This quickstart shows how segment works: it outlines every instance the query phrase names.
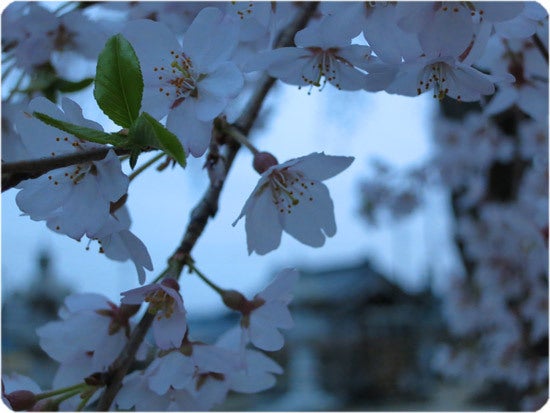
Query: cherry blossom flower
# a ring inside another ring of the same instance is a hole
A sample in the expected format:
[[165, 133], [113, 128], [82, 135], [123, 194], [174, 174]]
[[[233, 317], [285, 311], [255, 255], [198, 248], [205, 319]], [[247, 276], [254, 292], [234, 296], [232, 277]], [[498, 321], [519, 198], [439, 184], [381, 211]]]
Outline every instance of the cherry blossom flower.
[[325, 17], [319, 25], [312, 25], [298, 32], [295, 37], [295, 42], [298, 47], [285, 47], [260, 53], [255, 61], [250, 63], [247, 68], [249, 71], [256, 70], [265, 70], [272, 76], [277, 78], [286, 83], [302, 86], [313, 86], [320, 87], [328, 82], [337, 88], [343, 90], [358, 90], [363, 88], [364, 78], [364, 73], [358, 69], [366, 69], [371, 53], [369, 46], [351, 45], [352, 33], [348, 33], [347, 26], [342, 24], [341, 15]]
[[[105, 223], [109, 217], [110, 205], [121, 198], [128, 191], [128, 177], [122, 172], [120, 161], [111, 149], [103, 160], [85, 163], [53, 170], [35, 179], [23, 181], [18, 186], [21, 190], [15, 198], [20, 209], [34, 220], [45, 220], [51, 230], [65, 234], [74, 239], [79, 240], [86, 234], [91, 238]], [[25, 147], [32, 158], [50, 157], [104, 147], [93, 143], [85, 142], [25, 114], [21, 113], [16, 120], [16, 126]], [[60, 120], [101, 130], [99, 125], [83, 118], [81, 108], [67, 97], [62, 100], [63, 111], [42, 96], [30, 102], [29, 111], [41, 112]]]
[[127, 261], [129, 258], [134, 264], [138, 274], [139, 284], [145, 283], [145, 268], [152, 271], [153, 267], [150, 256], [146, 247], [140, 239], [129, 230], [131, 220], [127, 208], [124, 206], [118, 210], [111, 213], [104, 226], [91, 236], [93, 239], [97, 239], [101, 246], [100, 250], [109, 258], [116, 261]]
[[333, 177], [347, 168], [353, 161], [354, 157], [330, 156], [320, 153], [313, 153], [306, 156], [290, 160], [280, 165], [272, 164], [262, 173], [259, 181], [234, 224], [242, 217], [246, 217], [245, 227], [249, 255], [253, 252], [263, 255], [275, 249], [279, 246], [283, 230], [304, 244], [319, 248], [324, 244], [326, 236], [331, 237], [336, 233], [333, 204], [327, 188], [321, 181]]
[[136, 308], [125, 306], [119, 307], [110, 302], [106, 297], [98, 294], [86, 293], [88, 294], [74, 294], [65, 299], [64, 306], [59, 313], [61, 321], [50, 322], [36, 330], [40, 340], [40, 345], [45, 352], [56, 361], [60, 362], [63, 373], [58, 375], [65, 380], [69, 377], [76, 377], [79, 381], [88, 374], [98, 371], [104, 371], [115, 359], [126, 343], [129, 332], [129, 317], [135, 313]]
[[143, 301], [149, 303], [148, 311], [156, 316], [152, 327], [156, 345], [162, 349], [168, 349], [180, 346], [186, 331], [186, 312], [184, 307], [183, 300], [179, 292], [179, 283], [174, 279], [168, 278], [159, 283], [152, 284], [126, 291], [121, 293], [123, 297], [120, 301], [124, 304], [141, 304]]
[[65, 69], [59, 60], [64, 55], [78, 54], [88, 59], [96, 59], [107, 38], [107, 32], [100, 23], [90, 21], [80, 10], [74, 10], [59, 16], [41, 6], [36, 3], [27, 3], [25, 14], [18, 18], [10, 18], [4, 21], [6, 25], [3, 29], [3, 35], [7, 34], [9, 40], [17, 42], [17, 46], [14, 50], [17, 64], [23, 68], [27, 69], [47, 63], [51, 59], [56, 67], [63, 75], [72, 73], [63, 69]]
[[194, 156], [200, 156], [205, 152], [211, 137], [211, 121], [223, 111], [231, 99], [237, 96], [243, 86], [243, 76], [239, 69], [230, 59], [238, 43], [238, 27], [226, 20], [220, 10], [208, 6], [199, 13], [185, 34], [181, 46], [171, 31], [162, 24], [147, 20], [139, 20], [128, 23], [122, 33], [132, 44], [139, 59], [144, 80], [144, 88], [142, 110], [159, 119], [167, 115], [166, 127], [177, 135], [186, 150]]
[[[284, 344], [284, 338], [278, 330], [292, 328], [294, 324], [288, 308], [290, 302], [292, 298], [291, 291], [298, 279], [298, 272], [294, 269], [285, 269], [279, 273], [271, 283], [251, 300], [247, 300], [243, 295], [234, 290], [228, 290], [224, 292], [223, 297], [224, 303], [234, 310], [241, 312], [243, 316], [240, 325], [242, 332], [240, 345], [242, 351], [249, 341], [260, 349], [271, 351], [279, 350]], [[226, 333], [225, 341], [230, 344], [235, 342], [238, 333], [233, 329]]]

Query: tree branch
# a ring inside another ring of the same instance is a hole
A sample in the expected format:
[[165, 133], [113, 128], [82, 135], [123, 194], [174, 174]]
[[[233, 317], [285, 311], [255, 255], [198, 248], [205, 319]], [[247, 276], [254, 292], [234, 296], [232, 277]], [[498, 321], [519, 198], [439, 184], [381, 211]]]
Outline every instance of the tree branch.
[[[205, 228], [209, 218], [216, 215], [219, 197], [240, 145], [232, 139], [227, 139], [226, 149], [223, 155], [226, 161], [226, 167], [221, 182], [217, 185], [210, 185], [203, 197], [192, 211], [183, 239], [169, 260], [169, 264], [172, 269], [172, 276], [181, 271], [193, 248]], [[105, 375], [106, 383], [106, 388], [99, 401], [97, 407], [97, 411], [108, 411], [115, 397], [122, 385], [122, 381], [134, 360], [137, 350], [141, 344], [153, 320], [153, 316], [146, 313], [134, 330], [126, 346]], [[240, 117], [233, 125], [238, 128], [247, 136], [257, 118], [264, 100], [276, 80], [265, 75], [258, 83], [259, 85]], [[275, 47], [291, 46], [295, 33], [303, 28], [317, 7], [318, 3], [304, 3], [294, 19], [280, 35]]]
[[96, 161], [104, 159], [110, 149], [113, 149], [117, 155], [122, 155], [129, 154], [129, 150], [120, 148], [115, 148], [103, 147], [105, 148], [96, 149], [48, 158], [7, 163], [2, 163], [2, 192], [15, 186], [25, 179], [34, 179], [51, 170], [87, 162]]

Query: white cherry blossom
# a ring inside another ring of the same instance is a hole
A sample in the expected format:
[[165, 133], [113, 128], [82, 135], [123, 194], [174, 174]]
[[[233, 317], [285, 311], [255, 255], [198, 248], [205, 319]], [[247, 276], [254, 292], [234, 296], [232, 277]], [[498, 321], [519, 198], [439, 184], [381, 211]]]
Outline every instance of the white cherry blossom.
[[48, 355], [65, 366], [62, 376], [66, 378], [70, 370], [72, 375], [77, 376], [81, 379], [87, 374], [105, 370], [116, 358], [126, 342], [130, 327], [128, 319], [134, 312], [128, 312], [129, 307], [117, 307], [102, 295], [89, 293], [85, 294], [74, 294], [65, 299], [64, 306], [60, 311], [61, 321], [53, 321], [37, 329], [41, 347]]
[[265, 70], [272, 76], [277, 78], [286, 83], [301, 86], [311, 86], [322, 87], [327, 81], [340, 90], [358, 90], [363, 88], [364, 74], [360, 69], [364, 70], [368, 65], [372, 49], [366, 46], [350, 44], [355, 30], [348, 30], [351, 26], [346, 26], [342, 20], [342, 14], [325, 17], [318, 25], [312, 25], [298, 32], [295, 37], [296, 47], [285, 47], [260, 53], [255, 61], [249, 63], [247, 70]]
[[149, 304], [148, 311], [156, 315], [153, 324], [153, 333], [156, 345], [162, 349], [167, 349], [180, 346], [186, 331], [187, 326], [186, 317], [186, 311], [184, 307], [183, 300], [179, 292], [179, 284], [174, 278], [167, 278], [158, 283], [152, 284], [126, 291], [120, 294], [124, 297], [120, 300], [122, 304], [132, 304], [136, 305], [145, 302]]
[[334, 207], [327, 188], [321, 181], [331, 178], [346, 169], [353, 161], [354, 157], [331, 156], [320, 153], [313, 153], [306, 156], [290, 160], [285, 163], [271, 166], [263, 172], [257, 185], [233, 225], [242, 217], [246, 217], [245, 225], [247, 237], [248, 252], [263, 255], [275, 249], [279, 246], [283, 230], [304, 244], [315, 247], [321, 247], [325, 241], [325, 237], [333, 237], [337, 231], [334, 216]]
[[251, 300], [247, 300], [243, 295], [233, 290], [226, 290], [223, 298], [226, 305], [242, 314], [240, 326], [225, 333], [222, 342], [234, 346], [238, 341], [241, 357], [244, 357], [244, 350], [249, 341], [258, 348], [269, 351], [280, 350], [284, 344], [284, 338], [278, 329], [291, 329], [294, 324], [288, 306], [292, 298], [291, 292], [298, 279], [298, 272], [294, 269], [285, 269], [279, 273], [271, 283]]
[[142, 110], [159, 119], [168, 115], [166, 122], [167, 128], [177, 135], [186, 150], [194, 156], [200, 156], [205, 152], [211, 137], [211, 121], [223, 111], [231, 99], [237, 96], [243, 86], [243, 76], [239, 69], [230, 59], [238, 43], [238, 27], [226, 19], [220, 10], [208, 6], [199, 13], [185, 34], [181, 46], [174, 34], [165, 25], [148, 20], [139, 20], [128, 23], [121, 33], [131, 42], [139, 59], [144, 80], [144, 90], [142, 104]]
[[[35, 179], [23, 181], [17, 187], [21, 189], [15, 198], [19, 208], [33, 220], [45, 220], [51, 230], [65, 234], [74, 239], [80, 240], [84, 234], [91, 238], [108, 220], [111, 202], [117, 202], [127, 191], [129, 179], [122, 171], [120, 161], [111, 149], [103, 160], [85, 163], [53, 170]], [[16, 126], [25, 147], [32, 158], [53, 157], [101, 147], [103, 146], [84, 141], [31, 117], [22, 112], [16, 120]], [[67, 97], [62, 100], [63, 111], [42, 96], [30, 102], [28, 110], [41, 112], [60, 120], [101, 130], [98, 124], [83, 118], [81, 108]]]
[[146, 277], [144, 268], [153, 271], [153, 265], [149, 254], [147, 248], [141, 240], [129, 230], [131, 222], [127, 208], [124, 206], [119, 209], [112, 212], [105, 223], [105, 225], [92, 235], [91, 238], [97, 240], [101, 246], [99, 250], [109, 258], [116, 261], [126, 261], [130, 259], [134, 264], [138, 275], [139, 283], [144, 284]]

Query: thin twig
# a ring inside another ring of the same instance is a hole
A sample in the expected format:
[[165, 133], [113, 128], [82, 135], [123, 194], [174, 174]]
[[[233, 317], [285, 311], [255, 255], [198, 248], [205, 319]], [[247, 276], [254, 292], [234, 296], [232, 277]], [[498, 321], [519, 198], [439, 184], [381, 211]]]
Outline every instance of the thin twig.
[[[193, 210], [183, 238], [179, 246], [169, 259], [169, 263], [175, 267], [175, 271], [181, 271], [190, 254], [193, 247], [203, 231], [209, 218], [214, 216], [217, 212], [219, 195], [232, 164], [239, 149], [240, 145], [232, 139], [228, 139], [228, 143], [225, 153], [226, 167], [220, 184], [215, 186], [211, 185], [197, 205]], [[135, 355], [155, 317], [147, 312], [133, 331], [128, 342], [105, 376], [106, 388], [99, 401], [97, 407], [97, 411], [108, 411], [121, 386], [122, 381], [134, 360]], [[241, 132], [247, 135], [256, 120], [264, 100], [276, 80], [265, 75], [259, 82], [259, 85], [240, 117], [234, 124]], [[317, 7], [318, 3], [305, 3], [292, 22], [281, 34], [277, 42], [276, 47], [290, 46], [296, 32], [303, 28]]]

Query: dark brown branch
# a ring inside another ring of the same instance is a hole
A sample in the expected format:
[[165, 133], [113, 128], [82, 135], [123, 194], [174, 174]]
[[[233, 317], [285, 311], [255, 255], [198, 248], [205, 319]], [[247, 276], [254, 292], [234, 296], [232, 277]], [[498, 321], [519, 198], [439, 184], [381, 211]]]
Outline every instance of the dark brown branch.
[[[34, 179], [51, 170], [87, 162], [96, 161], [103, 159], [111, 148], [105, 147], [106, 148], [95, 149], [77, 153], [40, 159], [7, 163], [2, 163], [2, 192], [15, 186], [22, 181], [28, 179]], [[117, 155], [124, 155], [129, 153], [128, 150], [119, 148], [113, 149]]]
[[536, 46], [548, 64], [549, 60], [549, 55], [548, 51], [543, 43], [539, 37], [538, 34], [534, 34], [533, 36], [534, 42]]
[[[225, 181], [240, 146], [233, 139], [228, 139], [224, 156], [226, 160], [226, 167], [220, 184], [215, 186], [211, 185], [191, 213], [190, 219], [181, 243], [169, 260], [169, 264], [172, 269], [172, 276], [181, 271], [196, 242], [201, 235], [210, 217], [217, 213], [219, 197]], [[145, 314], [140, 322], [133, 332], [126, 346], [105, 375], [106, 383], [106, 388], [99, 401], [97, 407], [97, 411], [108, 411], [115, 397], [122, 385], [122, 381], [134, 360], [137, 350], [141, 344], [153, 320], [151, 315]], [[264, 100], [276, 80], [265, 75], [258, 83], [259, 85], [240, 118], [235, 122], [234, 126], [239, 128], [244, 134], [248, 134], [256, 120]], [[317, 7], [317, 3], [305, 3], [293, 21], [281, 34], [275, 47], [282, 47], [292, 45], [293, 38], [296, 32], [303, 28]]]

